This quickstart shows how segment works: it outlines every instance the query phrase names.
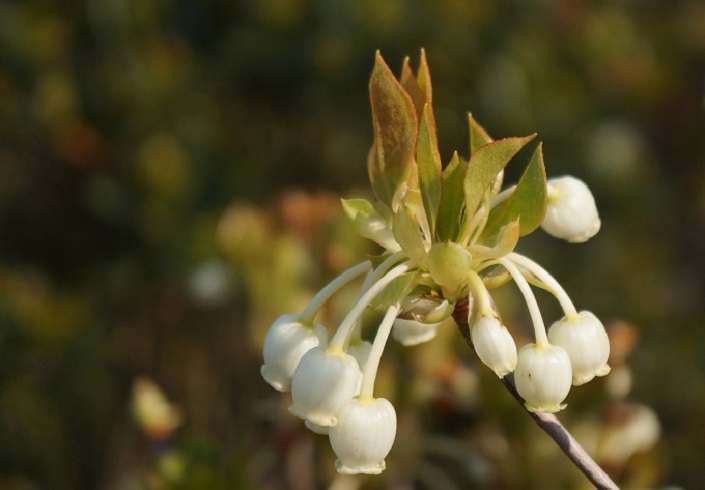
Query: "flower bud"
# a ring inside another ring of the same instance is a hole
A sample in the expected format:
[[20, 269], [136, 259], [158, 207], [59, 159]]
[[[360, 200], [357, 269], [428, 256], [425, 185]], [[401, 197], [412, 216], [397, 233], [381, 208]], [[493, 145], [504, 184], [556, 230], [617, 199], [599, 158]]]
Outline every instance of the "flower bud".
[[507, 329], [496, 317], [486, 316], [479, 316], [479, 318], [471, 330], [471, 339], [477, 354], [481, 361], [492, 370], [501, 378], [514, 370], [517, 364], [517, 349], [513, 338]]
[[442, 322], [451, 316], [454, 310], [454, 305], [445, 299], [439, 298], [433, 298], [426, 296], [409, 296], [404, 300], [402, 310], [406, 315], [410, 315], [413, 319], [419, 322], [429, 324], [437, 324]]
[[570, 242], [584, 242], [593, 236], [599, 231], [601, 224], [593, 195], [585, 183], [573, 176], [566, 176], [548, 180], [548, 203], [545, 216], [541, 226], [546, 232], [556, 237], [564, 239]]
[[339, 350], [330, 352], [319, 346], [308, 351], [302, 358], [292, 380], [292, 396], [293, 404], [289, 408], [290, 413], [319, 426], [334, 426], [337, 422], [337, 414], [343, 406], [351, 400], [359, 390], [362, 377], [362, 373], [355, 358]]
[[529, 344], [519, 350], [517, 364], [514, 374], [517, 391], [524, 398], [526, 408], [533, 412], [555, 412], [561, 410], [566, 407], [562, 402], [570, 391], [572, 374], [570, 360], [565, 350], [559, 346], [549, 345], [545, 347]]
[[432, 340], [437, 334], [438, 323], [431, 324], [427, 324], [414, 320], [398, 318], [394, 321], [392, 333], [393, 338], [405, 346], [414, 346]]
[[468, 272], [471, 266], [472, 258], [470, 253], [457, 243], [451, 242], [441, 242], [433, 245], [429, 253], [429, 262], [428, 264], [429, 272], [434, 282], [441, 286], [453, 295], [457, 293], [463, 285], [467, 283]]
[[548, 332], [548, 338], [551, 343], [560, 346], [567, 352], [571, 362], [572, 370], [572, 383], [576, 386], [586, 383], [596, 376], [603, 376], [609, 373], [610, 369], [607, 363], [610, 352], [610, 343], [603, 325], [595, 315], [587, 311], [581, 311], [576, 319], [570, 320], [564, 318], [552, 325]]
[[264, 364], [261, 368], [261, 374], [265, 380], [277, 390], [281, 392], [290, 391], [292, 377], [303, 355], [312, 348], [318, 346], [326, 346], [328, 334], [324, 326], [315, 323], [312, 327], [302, 324], [298, 316], [289, 314], [280, 316], [273, 324], [266, 335], [263, 347]]
[[337, 425], [330, 428], [329, 435], [332, 448], [338, 457], [336, 464], [337, 471], [342, 474], [355, 474], [359, 473], [380, 474], [385, 468], [385, 458], [391, 449], [396, 435], [396, 414], [394, 408], [388, 400], [381, 398], [370, 400], [353, 399], [339, 412]]

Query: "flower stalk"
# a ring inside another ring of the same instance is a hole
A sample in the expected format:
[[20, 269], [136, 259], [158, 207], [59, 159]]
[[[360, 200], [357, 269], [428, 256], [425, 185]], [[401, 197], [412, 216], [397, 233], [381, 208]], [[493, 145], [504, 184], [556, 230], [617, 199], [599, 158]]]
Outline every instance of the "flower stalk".
[[[526, 409], [524, 400], [517, 391], [513, 375], [509, 374], [500, 379], [502, 383], [513, 398], [524, 408], [526, 412], [543, 431], [554, 440], [561, 450], [598, 490], [619, 490], [619, 488], [610, 477], [594, 460], [558, 419], [554, 413], [533, 412]], [[470, 307], [466, 299], [457, 308], [453, 316], [463, 337], [470, 348], [473, 349], [467, 317], [467, 312]]]

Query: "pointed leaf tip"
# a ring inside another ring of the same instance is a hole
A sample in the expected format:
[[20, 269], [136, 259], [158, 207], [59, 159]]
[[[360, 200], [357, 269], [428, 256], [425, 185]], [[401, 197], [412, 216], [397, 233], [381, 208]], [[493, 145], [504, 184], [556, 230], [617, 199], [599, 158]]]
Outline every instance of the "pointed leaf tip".
[[374, 142], [368, 161], [368, 168], [373, 189], [378, 198], [392, 207], [398, 204], [395, 200], [410, 174], [417, 134], [417, 117], [413, 102], [402, 86], [396, 79], [378, 51], [369, 85], [374, 135]]
[[509, 162], [517, 152], [537, 135], [533, 134], [529, 136], [508, 138], [491, 142], [482, 146], [471, 156], [464, 182], [464, 191], [468, 216], [472, 216], [484, 198], [485, 193], [499, 173]]

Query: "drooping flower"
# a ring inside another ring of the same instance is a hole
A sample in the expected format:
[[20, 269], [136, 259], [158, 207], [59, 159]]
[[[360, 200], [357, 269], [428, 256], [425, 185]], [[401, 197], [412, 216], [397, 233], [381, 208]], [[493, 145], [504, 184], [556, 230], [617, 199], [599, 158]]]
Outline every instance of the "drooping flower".
[[328, 337], [326, 329], [322, 325], [315, 323], [311, 326], [303, 324], [298, 315], [286, 314], [279, 317], [271, 326], [265, 338], [263, 349], [264, 364], [261, 368], [261, 374], [265, 380], [277, 390], [281, 392], [290, 391], [292, 377], [303, 355], [311, 349], [318, 346], [326, 346]]
[[431, 340], [436, 337], [439, 323], [428, 324], [410, 319], [397, 318], [394, 322], [392, 333], [393, 338], [405, 346], [414, 346]]
[[396, 434], [396, 414], [394, 408], [388, 400], [382, 398], [361, 400], [357, 398], [348, 402], [338, 415], [338, 423], [330, 429], [329, 434], [331, 445], [338, 458], [336, 462], [336, 468], [339, 473], [346, 474], [355, 474], [359, 473], [380, 474], [385, 468], [385, 458], [391, 450]]
[[498, 318], [491, 316], [481, 315], [472, 328], [471, 333], [471, 339], [476, 351], [482, 362], [496, 373], [501, 378], [514, 370], [517, 364], [517, 351], [515, 343], [511, 335], [505, 326], [501, 324]]
[[319, 346], [308, 351], [302, 358], [294, 374], [292, 381], [292, 396], [293, 404], [288, 408], [291, 413], [303, 419], [319, 426], [334, 426], [337, 422], [337, 414], [355, 395], [359, 390], [362, 377], [362, 373], [355, 358], [341, 350], [325, 350]]
[[610, 368], [607, 363], [610, 352], [610, 343], [603, 325], [595, 315], [588, 311], [583, 311], [578, 314], [577, 318], [571, 319], [564, 318], [553, 324], [548, 332], [548, 338], [550, 342], [563, 348], [570, 358], [572, 369], [572, 383], [576, 386], [584, 384], [597, 376], [604, 376], [610, 372]]
[[526, 408], [533, 412], [556, 412], [565, 408], [565, 404], [562, 403], [570, 391], [572, 376], [570, 360], [565, 350], [561, 347], [549, 344], [544, 346], [531, 343], [521, 348], [518, 353], [518, 361], [514, 374], [517, 391], [524, 398]]
[[565, 176], [548, 180], [548, 202], [545, 215], [541, 227], [548, 233], [558, 238], [564, 239], [570, 242], [584, 242], [593, 236], [599, 231], [601, 224], [593, 195], [584, 182], [572, 176]]

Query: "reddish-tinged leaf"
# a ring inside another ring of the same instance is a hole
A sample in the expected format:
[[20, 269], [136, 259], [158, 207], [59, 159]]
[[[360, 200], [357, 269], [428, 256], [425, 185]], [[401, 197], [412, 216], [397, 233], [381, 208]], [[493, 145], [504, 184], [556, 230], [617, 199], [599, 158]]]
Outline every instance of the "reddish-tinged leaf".
[[417, 75], [418, 86], [423, 94], [425, 103], [431, 108], [430, 115], [430, 122], [433, 127], [435, 133], [436, 130], [436, 126], [432, 108], [432, 87], [430, 74], [426, 59], [425, 50], [421, 48], [420, 59], [420, 63]]
[[420, 88], [416, 78], [413, 73], [409, 64], [409, 59], [407, 56], [404, 60], [400, 80], [401, 85], [410, 97], [414, 105], [417, 117], [420, 120], [423, 114], [423, 109], [425, 100], [425, 96]]
[[411, 98], [396, 79], [378, 52], [369, 85], [374, 134], [374, 143], [368, 161], [368, 169], [373, 190], [378, 198], [394, 208], [400, 190], [408, 178], [414, 153], [417, 134], [417, 123], [416, 112]]
[[469, 127], [470, 153], [472, 155], [482, 146], [493, 141], [491, 137], [487, 133], [483, 127], [476, 122], [471, 113], [468, 113]]

